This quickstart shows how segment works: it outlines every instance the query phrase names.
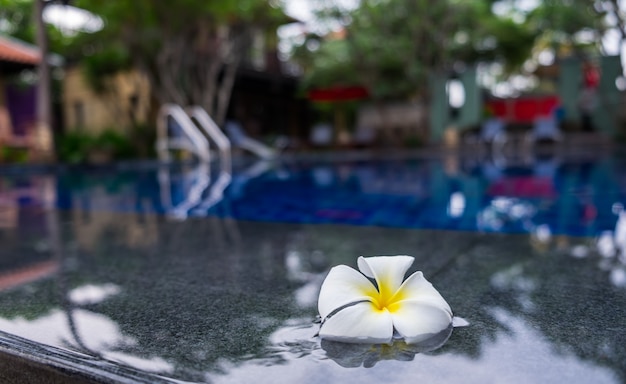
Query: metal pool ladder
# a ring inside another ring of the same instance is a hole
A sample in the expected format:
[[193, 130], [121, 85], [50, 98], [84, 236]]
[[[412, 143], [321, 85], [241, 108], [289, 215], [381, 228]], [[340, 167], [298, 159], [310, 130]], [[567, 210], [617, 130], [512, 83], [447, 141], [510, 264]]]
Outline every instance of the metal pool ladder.
[[157, 134], [156, 149], [160, 160], [166, 162], [171, 160], [169, 151], [173, 149], [182, 149], [187, 150], [194, 154], [203, 162], [211, 161], [209, 137], [218, 147], [223, 168], [230, 169], [231, 159], [231, 145], [229, 140], [222, 132], [217, 125], [203, 108], [198, 106], [192, 106], [186, 111], [180, 106], [176, 104], [164, 104], [159, 111], [157, 122]]
[[[184, 109], [180, 106], [175, 104], [164, 104], [160, 109], [157, 122], [157, 137], [156, 148], [160, 160], [166, 162], [170, 160], [170, 149], [182, 149], [190, 151], [198, 157], [200, 161], [191, 172], [182, 173], [183, 180], [178, 181], [179, 186], [188, 186], [183, 200], [175, 205], [172, 199], [171, 190], [172, 183], [169, 167], [160, 167], [158, 177], [161, 201], [167, 212], [168, 217], [179, 220], [185, 220], [194, 207], [197, 214], [202, 214], [222, 200], [225, 190], [232, 180], [231, 171], [231, 142], [202, 107], [194, 106]], [[212, 183], [210, 162], [211, 158], [210, 147], [210, 140], [218, 147], [220, 159], [219, 174], [217, 179]]]
[[199, 106], [191, 106], [188, 110], [190, 116], [197, 121], [199, 125], [204, 131], [215, 143], [219, 150], [222, 169], [231, 169], [231, 142], [214, 121], [208, 114], [205, 109]]

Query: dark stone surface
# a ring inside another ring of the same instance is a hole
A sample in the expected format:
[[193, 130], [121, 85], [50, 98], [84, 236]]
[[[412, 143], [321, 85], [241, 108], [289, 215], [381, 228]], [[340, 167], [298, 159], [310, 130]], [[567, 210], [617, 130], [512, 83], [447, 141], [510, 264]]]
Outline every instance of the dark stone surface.
[[[107, 372], [117, 365], [176, 379], [196, 382], [342, 382], [349, 379], [364, 382], [487, 382], [621, 382], [626, 380], [625, 289], [610, 283], [610, 272], [598, 266], [603, 259], [590, 250], [588, 258], [572, 258], [570, 249], [588, 242], [585, 238], [566, 238], [538, 247], [530, 236], [325, 225], [303, 225], [244, 222], [212, 218], [170, 221], [158, 216], [128, 214], [92, 213], [87, 223], [81, 215], [65, 213], [58, 217], [64, 244], [58, 271], [43, 279], [0, 293], [1, 328], [29, 339], [83, 354], [105, 363], [97, 369]], [[342, 263], [354, 266], [358, 255], [409, 254], [416, 257], [415, 267], [422, 270], [448, 300], [456, 315], [468, 320], [469, 326], [455, 329], [447, 342], [436, 351], [414, 354], [380, 350], [359, 367], [345, 369], [346, 361], [355, 367], [362, 350], [333, 361], [336, 353], [328, 355], [315, 335], [316, 295], [327, 268]], [[88, 286], [93, 286], [91, 300], [76, 294]], [[39, 365], [24, 371], [45, 375]], [[100, 300], [93, 292], [109, 292], [110, 296]], [[28, 347], [19, 357], [28, 358]], [[5, 365], [15, 357], [4, 358]], [[84, 364], [85, 371], [95, 368]]]

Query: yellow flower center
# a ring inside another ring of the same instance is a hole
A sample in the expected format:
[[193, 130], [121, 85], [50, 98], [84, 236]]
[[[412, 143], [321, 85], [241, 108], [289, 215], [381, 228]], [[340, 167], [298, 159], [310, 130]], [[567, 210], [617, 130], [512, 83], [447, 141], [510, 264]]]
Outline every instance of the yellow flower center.
[[383, 281], [381, 281], [377, 291], [372, 292], [368, 295], [372, 298], [373, 303], [377, 310], [382, 311], [386, 310], [390, 312], [393, 312], [399, 308], [395, 305], [398, 301], [402, 300], [402, 290], [395, 291], [391, 291], [390, 286]]

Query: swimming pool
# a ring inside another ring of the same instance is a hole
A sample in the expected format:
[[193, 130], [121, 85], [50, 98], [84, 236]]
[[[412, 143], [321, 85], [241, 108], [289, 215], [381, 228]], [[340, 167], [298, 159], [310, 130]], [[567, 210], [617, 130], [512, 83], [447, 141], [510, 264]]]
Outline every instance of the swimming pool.
[[[55, 372], [82, 372], [80, 379], [110, 382], [314, 382], [472, 382], [622, 382], [626, 380], [626, 258], [622, 252], [625, 239], [626, 163], [620, 157], [608, 156], [599, 159], [550, 157], [533, 161], [497, 162], [455, 158], [412, 158], [337, 160], [291, 159], [276, 163], [240, 163], [232, 173], [196, 165], [61, 169], [51, 172], [3, 171], [0, 175], [0, 350], [4, 376], [27, 371], [44, 382]], [[375, 346], [343, 347], [321, 342], [315, 336], [316, 299], [321, 282], [331, 265], [354, 264], [359, 255], [408, 254], [416, 257], [415, 267], [424, 272], [468, 326], [456, 329], [441, 348], [420, 352], [397, 344], [387, 349]]]

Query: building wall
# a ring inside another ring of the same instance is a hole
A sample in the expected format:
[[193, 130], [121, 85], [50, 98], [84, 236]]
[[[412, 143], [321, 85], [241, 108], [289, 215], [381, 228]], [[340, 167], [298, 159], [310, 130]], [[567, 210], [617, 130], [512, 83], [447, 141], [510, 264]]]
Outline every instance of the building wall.
[[622, 108], [621, 99], [621, 92], [617, 87], [616, 80], [624, 74], [620, 56], [603, 56], [600, 60], [600, 71], [601, 75], [598, 90], [598, 96], [597, 107], [593, 117], [594, 125], [597, 130], [609, 136], [614, 136], [617, 131], [617, 119]]
[[374, 138], [380, 139], [387, 143], [398, 144], [406, 142], [406, 140], [415, 139], [426, 142], [430, 136], [427, 127], [428, 112], [422, 103], [408, 102], [403, 103], [387, 103], [380, 105], [366, 105], [360, 108], [358, 112], [354, 137], [356, 141], [369, 141], [358, 136], [370, 137], [369, 144], [373, 143]]
[[[610, 137], [617, 133], [617, 125], [622, 109], [622, 92], [616, 87], [616, 80], [623, 75], [623, 71], [620, 56], [601, 56], [598, 61], [600, 72], [600, 83], [597, 91], [595, 111], [592, 115], [594, 129]], [[560, 63], [560, 69], [558, 93], [565, 112], [565, 120], [576, 123], [580, 122], [581, 115], [579, 106], [583, 81], [582, 60], [575, 58], [570, 58]]]
[[568, 59], [562, 60], [560, 64], [560, 73], [558, 77], [558, 93], [564, 112], [564, 119], [568, 121], [577, 122], [579, 121], [580, 117], [578, 106], [578, 102], [582, 80], [581, 63], [579, 59], [569, 58]]
[[136, 71], [129, 71], [117, 74], [107, 79], [110, 90], [102, 93], [96, 93], [86, 82], [79, 67], [67, 69], [64, 80], [63, 111], [67, 132], [82, 131], [96, 134], [107, 129], [112, 129], [123, 133], [127, 131], [136, 123], [148, 123], [149, 116], [150, 100], [149, 85], [147, 79]]

